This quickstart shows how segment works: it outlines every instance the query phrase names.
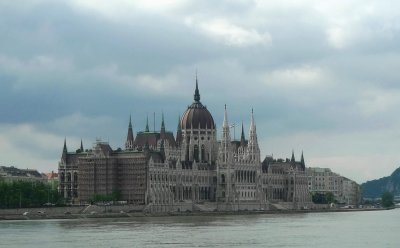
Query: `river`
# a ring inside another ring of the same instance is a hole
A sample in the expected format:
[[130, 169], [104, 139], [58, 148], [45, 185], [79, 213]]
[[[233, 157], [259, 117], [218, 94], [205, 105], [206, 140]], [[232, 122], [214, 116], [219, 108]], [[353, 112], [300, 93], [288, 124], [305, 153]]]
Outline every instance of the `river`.
[[82, 247], [93, 247], [97, 248], [108, 247], [249, 247], [375, 247], [400, 247], [400, 209], [384, 211], [312, 213], [294, 214], [267, 214], [211, 216], [148, 217], [112, 219], [39, 220], [21, 221], [0, 221], [0, 247], [12, 248], [17, 247], [55, 247], [59, 248]]

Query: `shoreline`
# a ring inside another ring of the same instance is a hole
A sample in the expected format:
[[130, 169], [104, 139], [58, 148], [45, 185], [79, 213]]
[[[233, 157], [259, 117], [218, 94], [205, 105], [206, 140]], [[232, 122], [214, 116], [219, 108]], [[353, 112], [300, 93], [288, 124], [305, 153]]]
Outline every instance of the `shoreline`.
[[119, 213], [104, 213], [86, 214], [82, 213], [74, 214], [38, 214], [20, 215], [14, 214], [0, 215], [0, 221], [21, 220], [33, 220], [76, 219], [90, 219], [113, 218], [133, 218], [156, 217], [190, 216], [213, 216], [236, 215], [248, 215], [265, 214], [269, 215], [282, 214], [296, 214], [317, 213], [340, 212], [349, 212], [372, 211], [392, 210], [396, 208], [391, 207], [389, 208], [373, 208], [351, 209], [328, 209], [306, 210], [275, 210], [253, 211], [205, 211], [183, 212], [178, 212], [148, 213], [141, 211], [137, 212]]

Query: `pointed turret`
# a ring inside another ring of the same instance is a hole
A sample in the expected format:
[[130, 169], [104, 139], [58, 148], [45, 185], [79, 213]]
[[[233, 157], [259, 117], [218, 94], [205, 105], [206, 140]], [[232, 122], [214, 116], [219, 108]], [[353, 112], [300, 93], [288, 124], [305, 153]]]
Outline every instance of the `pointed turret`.
[[253, 109], [252, 107], [251, 114], [251, 118], [250, 131], [251, 131], [255, 132], [256, 130], [255, 122], [254, 121], [254, 116]]
[[231, 143], [230, 132], [229, 128], [227, 112], [226, 106], [225, 104], [224, 117], [222, 128], [222, 134], [221, 141], [219, 149], [219, 153], [220, 161], [223, 163], [227, 163], [230, 157], [229, 156]]
[[149, 122], [148, 117], [147, 115], [146, 123], [145, 132], [149, 132]]
[[260, 152], [257, 139], [256, 127], [254, 119], [254, 113], [252, 108], [251, 115], [251, 120], [249, 132], [249, 137], [247, 149], [248, 155], [251, 161], [258, 163], [260, 160]]
[[182, 142], [182, 132], [180, 116], [179, 115], [178, 120], [177, 133], [176, 137], [176, 141], [177, 145], [180, 145]]
[[228, 128], [229, 131], [229, 128], [227, 114], [226, 104], [225, 103], [224, 117], [223, 124], [223, 128]]
[[217, 170], [218, 176], [217, 196], [224, 199], [225, 202], [231, 202], [234, 198], [231, 181], [235, 174], [231, 174], [231, 167], [233, 166], [234, 158], [234, 153], [231, 141], [230, 134], [230, 130], [226, 105], [225, 104], [224, 114], [224, 118], [222, 128], [222, 135], [219, 147], [218, 154], [218, 168]]
[[293, 164], [295, 161], [294, 150], [292, 150], [292, 154], [291, 161]]
[[230, 131], [228, 122], [228, 118], [226, 105], [225, 103], [224, 118], [222, 128], [222, 137], [221, 144], [225, 144], [223, 143], [227, 142], [225, 143], [230, 144], [231, 139], [230, 136]]
[[200, 95], [198, 87], [198, 83], [197, 74], [196, 72], [196, 87], [194, 97], [194, 101], [196, 102], [200, 102]]
[[80, 151], [83, 152], [84, 151], [83, 146], [83, 142], [81, 138]]
[[64, 144], [63, 149], [62, 156], [61, 160], [62, 158], [62, 161], [66, 162], [67, 156], [67, 152], [66, 137], [64, 140]]
[[66, 141], [66, 137], [64, 140], [63, 153], [67, 153], [67, 148]]
[[131, 116], [130, 114], [128, 129], [127, 139], [125, 144], [125, 148], [128, 150], [129, 149], [133, 149], [134, 143], [134, 139], [132, 125]]
[[245, 145], [245, 137], [244, 130], [243, 121], [242, 123], [242, 127], [241, 134], [240, 144], [243, 148]]
[[253, 109], [251, 111], [251, 120], [249, 132], [249, 143], [257, 143], [257, 142], [256, 125], [255, 125]]
[[162, 117], [161, 130], [164, 130], [165, 132], [165, 124], [164, 119], [164, 115], [162, 112]]
[[161, 139], [164, 139], [165, 137], [165, 124], [164, 119], [164, 115], [162, 112], [162, 119], [161, 126], [160, 135]]
[[301, 161], [301, 165], [304, 171], [305, 168], [305, 164], [303, 152], [302, 150]]

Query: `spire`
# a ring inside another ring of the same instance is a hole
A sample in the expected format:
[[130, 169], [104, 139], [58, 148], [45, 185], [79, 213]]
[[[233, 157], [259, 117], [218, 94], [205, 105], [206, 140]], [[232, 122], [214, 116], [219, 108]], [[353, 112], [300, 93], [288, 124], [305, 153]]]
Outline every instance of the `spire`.
[[252, 137], [253, 135], [256, 139], [256, 127], [254, 119], [254, 116], [253, 107], [251, 111], [251, 116], [249, 134], [249, 140], [254, 137]]
[[197, 71], [196, 74], [196, 87], [194, 97], [194, 101], [196, 102], [200, 102], [200, 96], [198, 86]]
[[255, 131], [255, 125], [254, 118], [253, 109], [252, 107], [251, 114], [251, 119], [250, 130]]
[[63, 153], [67, 153], [66, 139], [66, 137], [64, 140]]
[[291, 162], [295, 162], [294, 150], [292, 150], [292, 153]]
[[222, 134], [221, 141], [219, 147], [218, 156], [219, 158], [222, 163], [228, 163], [232, 157], [232, 154], [230, 154], [231, 146], [230, 129], [228, 123], [227, 110], [225, 104], [224, 117], [222, 129]]
[[226, 105], [225, 103], [224, 117], [222, 129], [222, 142], [221, 144], [225, 142], [230, 143], [230, 129], [228, 123], [228, 118]]
[[81, 138], [80, 151], [83, 152], [84, 151], [83, 147], [83, 143]]
[[164, 116], [163, 112], [162, 114], [162, 117], [161, 130], [165, 130]]
[[149, 125], [148, 116], [147, 114], [146, 125], [145, 132], [149, 132]]
[[133, 149], [134, 143], [133, 129], [132, 128], [131, 116], [130, 114], [128, 129], [127, 139], [125, 144], [125, 148], [128, 149]]
[[303, 152], [302, 150], [301, 159], [301, 164], [303, 168], [305, 168], [305, 164]]
[[251, 115], [251, 120], [249, 132], [247, 149], [248, 155], [251, 161], [258, 163], [260, 160], [260, 152], [257, 139], [256, 127], [254, 119], [254, 113], [252, 108]]
[[162, 112], [162, 118], [161, 129], [160, 133], [161, 139], [164, 139], [165, 137], [165, 126], [164, 119], [164, 115]]
[[67, 160], [67, 149], [66, 142], [66, 138], [64, 139], [64, 143], [63, 150], [61, 160], [64, 161], [65, 164]]
[[224, 128], [227, 127], [229, 128], [228, 123], [227, 114], [226, 103], [225, 106], [224, 115], [223, 126]]
[[242, 120], [242, 124], [241, 137], [240, 142], [241, 146], [244, 146], [245, 144], [245, 140], [244, 129], [243, 122]]
[[181, 123], [180, 119], [181, 119], [179, 114], [178, 119], [178, 121], [177, 130], [181, 131]]
[[176, 141], [178, 145], [182, 142], [182, 135], [181, 124], [180, 117], [179, 115], [178, 120], [177, 133], [176, 137]]

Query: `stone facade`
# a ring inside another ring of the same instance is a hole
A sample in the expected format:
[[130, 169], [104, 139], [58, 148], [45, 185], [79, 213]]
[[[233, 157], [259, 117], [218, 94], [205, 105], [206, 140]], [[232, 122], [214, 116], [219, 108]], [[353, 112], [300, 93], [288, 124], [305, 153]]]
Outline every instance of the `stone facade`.
[[343, 192], [342, 203], [347, 204], [345, 205], [353, 206], [357, 207], [361, 202], [361, 189], [360, 185], [353, 181], [347, 178], [343, 177]]
[[147, 122], [145, 130], [140, 132], [134, 137], [131, 119], [129, 122], [127, 139], [124, 150], [114, 150], [106, 143], [98, 142], [91, 150], [83, 151], [83, 145], [77, 153], [67, 153], [66, 144], [59, 164], [60, 182], [60, 191], [68, 198], [75, 202], [88, 202], [96, 195], [108, 195], [118, 191], [122, 200], [130, 203], [147, 205], [148, 209], [159, 211], [178, 211], [186, 209], [214, 209], [227, 210], [252, 209], [268, 209], [270, 203], [286, 202], [293, 208], [302, 208], [311, 202], [305, 171], [304, 157], [299, 163], [294, 160], [294, 154], [289, 161], [278, 160], [268, 157], [261, 163], [255, 120], [252, 110], [250, 117], [250, 125], [247, 140], [245, 136], [243, 126], [240, 140], [231, 140], [227, 109], [225, 105], [224, 119], [219, 136], [212, 115], [200, 101], [200, 95], [196, 78], [196, 88], [193, 102], [187, 109], [179, 120], [176, 135], [165, 130], [164, 116], [162, 120], [160, 131], [150, 131]]
[[329, 192], [333, 194], [337, 202], [343, 204], [356, 206], [360, 204], [361, 194], [360, 186], [355, 182], [336, 173], [331, 171], [331, 169], [327, 168], [321, 168], [317, 167], [311, 168], [311, 167], [306, 169], [308, 180], [308, 185], [310, 193], [320, 193], [324, 194]]

